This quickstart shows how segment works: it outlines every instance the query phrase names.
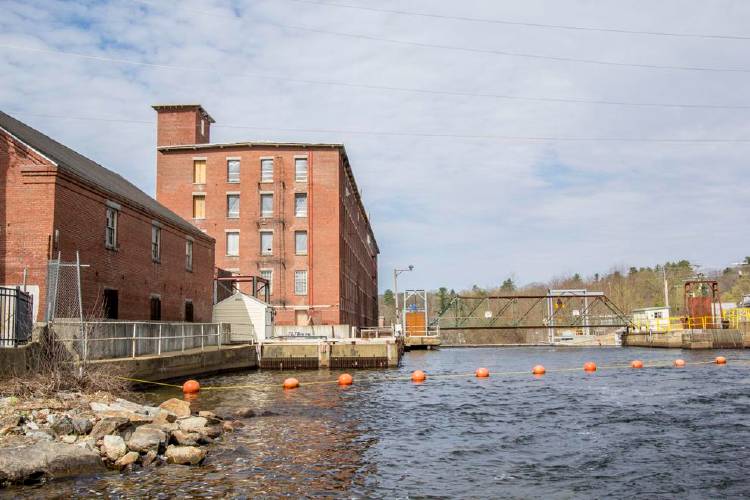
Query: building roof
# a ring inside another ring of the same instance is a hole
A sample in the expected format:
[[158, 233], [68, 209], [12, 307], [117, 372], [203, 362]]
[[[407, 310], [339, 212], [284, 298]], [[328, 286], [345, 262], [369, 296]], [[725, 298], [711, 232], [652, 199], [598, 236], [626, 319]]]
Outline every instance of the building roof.
[[198, 110], [201, 115], [210, 121], [210, 123], [215, 123], [215, 121], [200, 104], [158, 104], [151, 107], [157, 111], [171, 111], [194, 110]]
[[54, 163], [59, 169], [118, 197], [127, 205], [134, 205], [192, 234], [199, 235], [204, 238], [210, 238], [208, 235], [161, 204], [123, 177], [50, 138], [46, 135], [0, 111], [0, 127], [21, 142], [36, 150]]

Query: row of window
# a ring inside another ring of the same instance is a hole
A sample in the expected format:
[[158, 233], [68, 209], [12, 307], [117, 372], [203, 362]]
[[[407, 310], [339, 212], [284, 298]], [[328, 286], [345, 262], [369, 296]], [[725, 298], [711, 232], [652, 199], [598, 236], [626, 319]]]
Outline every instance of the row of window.
[[[118, 250], [118, 229], [119, 209], [112, 207], [106, 207], [106, 216], [105, 247], [114, 250]], [[151, 234], [151, 252], [152, 260], [157, 263], [161, 263], [161, 228], [158, 224], [153, 224]], [[193, 241], [188, 238], [185, 242], [185, 268], [189, 271], [193, 271]]]
[[[226, 196], [226, 214], [227, 218], [240, 218], [240, 193], [228, 193]], [[273, 193], [260, 193], [260, 211], [261, 217], [272, 217], [274, 213], [274, 204]], [[193, 219], [205, 219], [206, 215], [206, 194], [193, 194]], [[307, 193], [295, 193], [295, 217], [307, 217], [308, 212], [307, 197]]]
[[[103, 294], [103, 316], [107, 319], [118, 319], [119, 315], [119, 292], [115, 289], [104, 289]], [[161, 300], [160, 296], [154, 295], [149, 298], [149, 305], [150, 313], [149, 317], [151, 321], [161, 321]], [[194, 309], [192, 300], [185, 300], [184, 305], [184, 321], [189, 322], [194, 322]]]
[[[294, 270], [294, 291], [295, 295], [307, 295], [308, 291], [308, 270]], [[261, 269], [260, 272], [261, 277], [265, 279], [269, 282], [269, 293], [273, 294], [273, 269]]]
[[[226, 256], [239, 256], [240, 242], [240, 232], [237, 230], [226, 230]], [[295, 249], [295, 255], [307, 255], [308, 239], [308, 234], [306, 230], [294, 231]], [[273, 255], [273, 231], [260, 231], [260, 249], [261, 255]]]
[[[270, 183], [274, 181], [274, 162], [273, 158], [260, 158], [260, 182], [265, 183]], [[226, 169], [226, 178], [228, 183], [240, 183], [240, 159], [234, 158], [227, 158]], [[193, 184], [206, 184], [206, 159], [193, 159]], [[307, 158], [295, 158], [295, 182], [307, 182], [308, 178], [308, 162]]]

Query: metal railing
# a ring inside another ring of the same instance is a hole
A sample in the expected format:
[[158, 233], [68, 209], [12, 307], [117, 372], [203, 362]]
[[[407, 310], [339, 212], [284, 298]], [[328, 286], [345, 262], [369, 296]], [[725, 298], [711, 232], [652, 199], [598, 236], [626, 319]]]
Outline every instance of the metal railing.
[[394, 329], [391, 327], [374, 327], [372, 328], [361, 328], [357, 330], [356, 338], [361, 338], [365, 339], [372, 338], [379, 338], [394, 337]]
[[19, 345], [27, 343], [31, 337], [33, 326], [33, 298], [31, 294], [24, 292], [18, 288], [0, 287], [0, 347], [15, 347]]
[[638, 332], [663, 333], [667, 333], [680, 330], [701, 329], [719, 329], [726, 328], [737, 329], [740, 321], [750, 321], [750, 315], [745, 316], [737, 315], [720, 317], [716, 316], [690, 317], [683, 316], [679, 317], [655, 318], [642, 318], [633, 320], [633, 331]]
[[58, 320], [53, 327], [56, 340], [70, 344], [70, 348], [83, 360], [94, 360], [159, 355], [199, 348], [202, 350], [213, 346], [219, 347], [230, 342], [230, 330], [226, 324], [212, 323], [101, 321], [72, 322]]

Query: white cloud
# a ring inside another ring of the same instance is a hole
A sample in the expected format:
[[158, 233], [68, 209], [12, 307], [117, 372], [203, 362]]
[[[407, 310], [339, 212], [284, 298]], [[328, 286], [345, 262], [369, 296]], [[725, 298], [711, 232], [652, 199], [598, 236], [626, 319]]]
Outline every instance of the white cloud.
[[[202, 69], [195, 71], [127, 65], [40, 52], [0, 49], [0, 107], [123, 175], [153, 194], [155, 127], [144, 124], [48, 118], [39, 115], [154, 120], [150, 105], [156, 102], [201, 102], [218, 121], [213, 139], [329, 140], [345, 142], [381, 247], [381, 288], [389, 287], [392, 266], [414, 264], [417, 269], [403, 283], [413, 287], [492, 285], [513, 274], [522, 282], [542, 280], [567, 271], [591, 274], [621, 263], [639, 266], [685, 257], [707, 266], [722, 266], [747, 253], [748, 152], [749, 144], [654, 144], [635, 142], [511, 142], [487, 139], [429, 138], [332, 133], [280, 132], [273, 128], [324, 129], [481, 135], [662, 138], [750, 138], [747, 110], [624, 107], [589, 104], [546, 103], [380, 91], [246, 77], [247, 73], [378, 85], [516, 95], [670, 103], [750, 104], [748, 74], [628, 68], [537, 60], [412, 47], [281, 28], [277, 25], [292, 25], [430, 43], [635, 63], [747, 68], [748, 41], [658, 37], [542, 29], [424, 19], [305, 4], [289, 1], [242, 2], [102, 1], [83, 5], [70, 2], [6, 0], [0, 24], [0, 43]], [[739, 1], [592, 2], [580, 0], [561, 3], [542, 0], [508, 3], [473, 0], [463, 4], [418, 0], [377, 4], [387, 7], [454, 15], [471, 11], [473, 17], [661, 31], [746, 35], [750, 4]], [[269, 127], [267, 131], [219, 127], [223, 124]]]

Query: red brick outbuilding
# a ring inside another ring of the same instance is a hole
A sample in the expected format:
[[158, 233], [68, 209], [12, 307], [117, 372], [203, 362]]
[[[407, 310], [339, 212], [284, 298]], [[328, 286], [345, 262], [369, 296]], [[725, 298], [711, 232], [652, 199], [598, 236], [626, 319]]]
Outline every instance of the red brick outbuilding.
[[78, 251], [82, 263], [89, 266], [81, 270], [83, 306], [85, 316], [128, 320], [211, 321], [214, 271], [214, 239], [155, 200], [122, 177], [10, 116], [0, 112], [0, 285], [20, 285], [24, 280], [35, 295], [37, 320], [44, 321], [49, 260], [60, 255], [63, 261], [73, 261]]

